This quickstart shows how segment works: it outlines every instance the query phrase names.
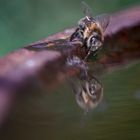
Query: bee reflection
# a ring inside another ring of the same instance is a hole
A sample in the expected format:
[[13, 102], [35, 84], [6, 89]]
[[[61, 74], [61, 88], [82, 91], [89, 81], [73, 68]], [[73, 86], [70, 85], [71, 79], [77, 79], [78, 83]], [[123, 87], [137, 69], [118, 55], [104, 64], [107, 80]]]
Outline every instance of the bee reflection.
[[74, 86], [74, 91], [76, 98], [76, 100], [79, 106], [86, 111], [93, 109], [101, 102], [103, 95], [103, 89], [101, 83], [94, 77], [89, 77], [89, 79], [85, 80], [81, 79], [83, 80], [79, 80], [78, 78], [77, 84], [74, 84], [78, 86]]

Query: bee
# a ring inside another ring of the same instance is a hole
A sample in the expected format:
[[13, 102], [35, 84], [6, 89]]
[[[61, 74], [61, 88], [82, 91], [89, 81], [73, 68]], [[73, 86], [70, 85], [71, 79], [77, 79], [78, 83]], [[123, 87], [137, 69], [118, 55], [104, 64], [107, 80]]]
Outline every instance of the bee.
[[84, 11], [85, 17], [79, 20], [78, 25], [78, 26], [73, 34], [71, 35], [70, 40], [70, 41], [79, 40], [83, 43], [83, 47], [85, 48], [87, 53], [84, 59], [85, 60], [87, 59], [90, 54], [96, 54], [99, 49], [100, 51], [102, 44], [103, 46], [104, 37], [104, 33], [109, 23], [110, 19], [109, 15], [105, 14], [100, 15], [93, 18], [91, 10], [85, 2], [82, 2], [83, 8], [84, 6]]
[[76, 29], [68, 38], [55, 40], [40, 43], [32, 44], [26, 47], [28, 49], [35, 50], [40, 51], [38, 50], [53, 49], [63, 51], [63, 49], [68, 48], [66, 47], [71, 47], [71, 42], [73, 42], [77, 40], [81, 42], [82, 43], [82, 47], [84, 48], [86, 52], [86, 56], [82, 57], [85, 58], [82, 60], [87, 60], [88, 56], [91, 54], [95, 55], [101, 48], [103, 44], [104, 38], [104, 33], [108, 25], [110, 20], [110, 16], [108, 14], [104, 14], [94, 17], [92, 15], [92, 11], [89, 7], [85, 2], [82, 2], [83, 9], [84, 11], [85, 17], [79, 20], [78, 25]]
[[76, 82], [78, 83], [73, 86], [73, 90], [75, 94], [77, 104], [83, 109], [87, 112], [90, 110], [95, 108], [101, 101], [103, 97], [103, 89], [102, 85], [95, 77], [91, 76], [89, 76], [88, 79], [85, 80], [81, 79], [82, 80], [78, 79], [77, 81], [75, 79], [75, 83]]

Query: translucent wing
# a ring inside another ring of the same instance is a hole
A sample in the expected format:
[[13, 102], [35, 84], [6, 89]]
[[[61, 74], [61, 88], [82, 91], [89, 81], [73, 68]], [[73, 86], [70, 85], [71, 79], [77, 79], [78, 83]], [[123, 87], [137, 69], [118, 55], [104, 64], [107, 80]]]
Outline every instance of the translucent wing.
[[80, 3], [82, 4], [82, 8], [83, 12], [85, 15], [85, 16], [92, 17], [92, 11], [90, 7], [83, 1]]
[[45, 41], [40, 43], [35, 43], [25, 47], [27, 49], [36, 51], [49, 50], [59, 50], [60, 51], [66, 48], [66, 46], [70, 46], [71, 44], [65, 39], [60, 39], [56, 40], [48, 41], [49, 42]]
[[105, 31], [110, 21], [110, 16], [107, 14], [101, 14], [103, 15], [96, 16], [94, 19], [95, 21], [99, 23], [103, 30], [104, 31]]

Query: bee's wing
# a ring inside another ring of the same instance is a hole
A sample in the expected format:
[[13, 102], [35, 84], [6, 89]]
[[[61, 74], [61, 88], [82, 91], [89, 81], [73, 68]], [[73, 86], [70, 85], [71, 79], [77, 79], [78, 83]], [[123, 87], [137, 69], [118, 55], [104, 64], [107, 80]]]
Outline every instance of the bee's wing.
[[40, 43], [35, 43], [25, 47], [27, 49], [37, 51], [48, 50], [52, 49], [50, 50], [60, 50], [64, 48], [66, 48], [66, 46], [69, 46], [68, 40], [67, 42], [65, 39], [57, 39], [59, 40], [55, 40], [46, 42], [45, 41]]
[[90, 7], [83, 1], [81, 3], [83, 12], [85, 16], [92, 17], [92, 11]]
[[100, 15], [95, 17], [94, 20], [99, 23], [101, 27], [103, 30], [104, 31], [105, 31], [110, 21], [110, 16], [107, 14], [102, 14]]

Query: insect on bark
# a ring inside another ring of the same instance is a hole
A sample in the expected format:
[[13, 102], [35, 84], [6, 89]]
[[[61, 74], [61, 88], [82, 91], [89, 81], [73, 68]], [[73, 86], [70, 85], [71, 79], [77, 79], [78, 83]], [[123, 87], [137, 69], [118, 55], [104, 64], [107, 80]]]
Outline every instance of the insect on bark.
[[[95, 17], [92, 16], [92, 14], [91, 10], [85, 2], [82, 2], [82, 3], [84, 10], [85, 17], [79, 20], [76, 30], [72, 33], [73, 34], [67, 38], [69, 39], [63, 40], [56, 40], [49, 42], [45, 42], [29, 46], [28, 49], [35, 49], [39, 50], [48, 49], [55, 49], [61, 51], [62, 51], [62, 48], [68, 47], [72, 47], [68, 44], [71, 44], [71, 42], [79, 41], [83, 44], [81, 50], [84, 49], [86, 53], [85, 57], [80, 58], [74, 54], [69, 54], [71, 55], [67, 57], [66, 63], [66, 67], [72, 67], [74, 66], [80, 69], [80, 76], [77, 76], [78, 82], [75, 82], [73, 88], [74, 86], [74, 91], [78, 105], [82, 108], [86, 110], [92, 109], [96, 107], [98, 105], [102, 98], [103, 94], [103, 89], [101, 83], [93, 76], [89, 72], [89, 68], [86, 62], [87, 62], [88, 59], [90, 55], [96, 55], [102, 47], [104, 39], [104, 33], [109, 23], [109, 17], [107, 14], [103, 14]], [[53, 47], [49, 47], [51, 46], [55, 46], [55, 48]]]

